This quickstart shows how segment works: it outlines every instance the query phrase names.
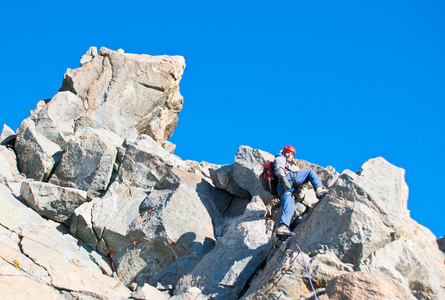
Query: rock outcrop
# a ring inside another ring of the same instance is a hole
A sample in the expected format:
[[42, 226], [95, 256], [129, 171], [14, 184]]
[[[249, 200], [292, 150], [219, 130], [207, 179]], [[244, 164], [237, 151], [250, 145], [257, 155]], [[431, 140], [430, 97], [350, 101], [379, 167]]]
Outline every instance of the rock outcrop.
[[[88, 127], [96, 128], [105, 127], [123, 137], [135, 137], [140, 134], [147, 134], [157, 141], [162, 142], [172, 135], [178, 121], [177, 116], [183, 105], [183, 98], [179, 92], [179, 85], [185, 66], [184, 58], [180, 56], [159, 56], [139, 55], [122, 53], [103, 48], [97, 53], [96, 49], [92, 47], [84, 58], [81, 68], [66, 71], [60, 91], [68, 91], [80, 98], [83, 104], [84, 112], [76, 120], [76, 130]], [[88, 62], [86, 57], [91, 58]]]
[[231, 165], [217, 165], [205, 162], [185, 161], [173, 154], [175, 145], [166, 140], [173, 134], [183, 102], [178, 86], [185, 66], [183, 57], [139, 55], [91, 47], [81, 59], [81, 68], [66, 71], [60, 91], [50, 100], [41, 100], [16, 132], [4, 125], [0, 143], [0, 293], [6, 299], [183, 299], [314, 299], [316, 293], [320, 299], [445, 299], [444, 241], [411, 219], [407, 208], [408, 192], [403, 170], [379, 157], [366, 161], [358, 172], [346, 170], [339, 174], [331, 167], [324, 168], [302, 160], [293, 160], [292, 170], [314, 169], [330, 192], [319, 202], [310, 184], [300, 186], [292, 225], [293, 237], [283, 241], [276, 238], [274, 232], [281, 210], [279, 201], [263, 190], [258, 178], [266, 161], [274, 159], [272, 154], [245, 146], [240, 146]]
[[270, 251], [272, 244], [270, 237], [271, 233], [268, 229], [266, 217], [266, 208], [260, 197], [256, 196], [252, 200], [247, 206], [242, 217], [231, 224], [224, 236], [219, 240], [213, 249], [200, 260], [190, 273], [184, 276], [177, 282], [175, 293], [185, 292], [193, 287], [198, 287], [207, 298], [233, 299], [237, 299], [246, 284], [264, 258], [263, 256]]
[[[412, 294], [419, 299], [440, 299], [444, 294], [445, 272], [435, 239], [429, 230], [419, 225], [409, 217], [407, 206], [408, 189], [404, 180], [404, 170], [390, 164], [382, 158], [368, 160], [356, 174], [346, 169], [330, 188], [331, 192], [306, 215], [294, 231], [294, 237], [302, 251], [309, 254], [309, 269], [314, 269], [313, 262], [320, 253], [330, 252], [344, 264], [350, 265], [353, 270], [371, 272], [388, 276], [410, 289]], [[295, 280], [295, 276], [301, 276], [301, 272], [290, 273], [285, 270], [296, 267], [290, 262], [291, 258], [278, 259], [284, 254], [277, 252], [270, 258], [270, 272], [264, 272], [254, 280], [248, 292], [251, 299], [273, 292], [277, 295], [296, 295], [294, 290], [308, 291], [309, 286], [301, 287], [302, 280]], [[288, 240], [285, 252], [298, 253], [298, 249], [292, 240]], [[313, 282], [318, 288], [326, 285], [325, 280]], [[340, 264], [331, 264], [339, 266], [337, 272], [344, 272], [345, 268]], [[316, 279], [324, 274], [315, 273], [310, 276]], [[280, 280], [280, 284], [275, 284], [281, 276], [289, 280]], [[274, 273], [271, 270], [280, 270]]]
[[49, 220], [45, 220], [34, 211], [17, 200], [6, 187], [0, 184], [0, 199], [1, 203], [0, 216], [0, 244], [1, 250], [0, 277], [1, 295], [7, 299], [20, 299], [19, 297], [33, 294], [31, 298], [36, 299], [63, 299], [63, 297], [87, 296], [99, 299], [120, 299], [131, 296], [130, 291], [116, 278], [111, 277], [113, 271], [108, 264], [107, 259], [96, 252], [91, 251], [88, 247], [70, 235], [65, 231], [64, 226]]

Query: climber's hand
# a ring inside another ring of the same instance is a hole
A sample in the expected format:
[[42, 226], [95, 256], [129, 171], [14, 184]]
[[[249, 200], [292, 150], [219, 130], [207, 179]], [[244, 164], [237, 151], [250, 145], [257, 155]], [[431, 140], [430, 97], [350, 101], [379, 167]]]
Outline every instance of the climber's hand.
[[288, 180], [284, 175], [282, 178], [281, 176], [281, 180], [283, 183], [285, 191], [286, 190], [288, 190], [292, 188]]

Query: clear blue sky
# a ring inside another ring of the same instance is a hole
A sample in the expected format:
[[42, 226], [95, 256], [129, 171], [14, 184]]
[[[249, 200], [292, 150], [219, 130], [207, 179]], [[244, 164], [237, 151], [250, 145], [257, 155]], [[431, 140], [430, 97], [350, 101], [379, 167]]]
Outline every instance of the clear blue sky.
[[80, 67], [79, 58], [92, 46], [114, 49], [123, 48], [126, 53], [183, 55], [187, 64], [180, 87], [185, 100], [179, 123], [171, 141], [177, 144], [176, 154], [182, 158], [219, 164], [232, 164], [239, 145], [244, 145], [274, 153], [289, 143], [297, 149], [297, 157], [324, 167], [331, 165], [341, 173], [345, 168], [356, 172], [367, 159], [381, 156], [393, 164], [406, 170], [406, 180], [410, 189], [408, 204], [412, 217], [439, 237], [445, 235], [443, 181], [445, 127], [444, 123], [445, 77], [445, 1], [399, 1], [263, 1], [74, 1], [18, 1], [3, 3], [0, 21], [1, 45], [0, 99], [2, 104], [0, 121], [16, 130], [39, 100], [52, 98], [60, 87], [66, 69]]

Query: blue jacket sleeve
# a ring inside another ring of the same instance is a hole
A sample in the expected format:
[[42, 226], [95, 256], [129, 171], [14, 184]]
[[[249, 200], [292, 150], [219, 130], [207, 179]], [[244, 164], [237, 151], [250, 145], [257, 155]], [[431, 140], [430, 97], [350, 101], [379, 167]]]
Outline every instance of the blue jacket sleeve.
[[277, 155], [275, 158], [274, 163], [274, 171], [275, 175], [279, 178], [286, 176], [285, 168], [287, 162], [285, 157], [281, 155]]

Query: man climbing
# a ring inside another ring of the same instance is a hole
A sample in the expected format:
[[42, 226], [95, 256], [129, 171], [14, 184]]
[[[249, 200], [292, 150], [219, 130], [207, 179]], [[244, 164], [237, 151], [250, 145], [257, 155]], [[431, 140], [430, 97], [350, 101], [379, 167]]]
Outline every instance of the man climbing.
[[286, 146], [281, 152], [281, 154], [276, 155], [274, 162], [274, 173], [279, 179], [278, 190], [278, 195], [280, 199], [280, 203], [283, 209], [281, 215], [278, 228], [276, 234], [278, 236], [290, 236], [289, 226], [295, 209], [295, 200], [293, 194], [294, 189], [297, 185], [304, 184], [310, 181], [316, 193], [316, 198], [320, 199], [328, 193], [328, 191], [323, 185], [319, 179], [315, 171], [311, 169], [292, 172], [288, 167], [289, 164], [295, 156], [295, 149], [291, 146]]

